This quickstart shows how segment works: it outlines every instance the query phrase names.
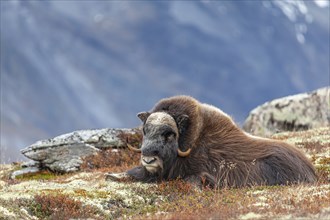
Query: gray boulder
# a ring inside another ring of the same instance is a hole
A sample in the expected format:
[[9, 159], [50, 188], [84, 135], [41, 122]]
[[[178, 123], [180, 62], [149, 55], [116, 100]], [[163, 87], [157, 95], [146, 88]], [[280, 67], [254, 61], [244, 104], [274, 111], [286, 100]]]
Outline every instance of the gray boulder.
[[51, 139], [39, 141], [21, 150], [21, 153], [28, 158], [36, 162], [34, 163], [28, 163], [28, 167], [37, 167], [43, 169], [48, 169], [55, 172], [63, 173], [75, 171], [79, 170], [82, 163], [87, 156], [94, 155], [103, 150], [114, 148], [122, 148], [127, 147], [127, 143], [134, 145], [137, 145], [141, 139], [141, 131], [138, 129], [99, 129], [97, 130], [87, 130], [77, 131], [59, 136]]
[[253, 134], [263, 136], [269, 136], [275, 133], [283, 131], [296, 131], [328, 126], [330, 125], [330, 87], [326, 87], [307, 93], [299, 94], [278, 99], [268, 102], [252, 110], [244, 123], [243, 128], [246, 131]]

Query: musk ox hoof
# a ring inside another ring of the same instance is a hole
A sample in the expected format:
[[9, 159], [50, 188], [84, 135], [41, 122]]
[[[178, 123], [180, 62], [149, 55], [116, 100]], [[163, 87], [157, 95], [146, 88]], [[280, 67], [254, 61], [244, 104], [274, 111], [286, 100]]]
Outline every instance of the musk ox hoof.
[[109, 173], [105, 174], [105, 179], [108, 181], [126, 181], [131, 179], [129, 175], [125, 172], [121, 173]]

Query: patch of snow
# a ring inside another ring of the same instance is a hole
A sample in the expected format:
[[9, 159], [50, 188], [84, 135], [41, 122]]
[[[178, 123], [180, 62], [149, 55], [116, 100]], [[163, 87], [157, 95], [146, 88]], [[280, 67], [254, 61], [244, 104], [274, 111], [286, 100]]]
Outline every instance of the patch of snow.
[[295, 22], [299, 16], [308, 14], [308, 9], [304, 2], [305, 1], [300, 0], [290, 1], [277, 0], [273, 2], [276, 6], [280, 8], [285, 15], [293, 22]]
[[329, 0], [314, 0], [315, 4], [321, 8], [329, 7]]
[[283, 13], [291, 22], [295, 23], [295, 29], [297, 41], [301, 44], [304, 44], [306, 40], [305, 37], [306, 32], [307, 34], [307, 28], [306, 24], [302, 23], [299, 22], [301, 22], [301, 18], [303, 18], [304, 22], [306, 22], [309, 24], [313, 22], [313, 17], [309, 12], [307, 7], [304, 1], [300, 0], [291, 1], [287, 0], [275, 0], [277, 1], [273, 1], [273, 4], [279, 8]]
[[304, 44], [305, 42], [305, 38], [303, 34], [301, 33], [296, 33], [296, 37], [299, 43]]

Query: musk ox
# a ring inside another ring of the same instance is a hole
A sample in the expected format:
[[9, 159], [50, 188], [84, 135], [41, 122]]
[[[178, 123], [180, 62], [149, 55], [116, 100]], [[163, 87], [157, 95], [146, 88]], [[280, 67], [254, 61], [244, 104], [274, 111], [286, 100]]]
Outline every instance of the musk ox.
[[132, 150], [141, 152], [141, 165], [121, 174], [110, 174], [110, 178], [115, 179], [123, 177], [129, 177], [137, 181], [150, 182], [180, 178], [200, 186], [203, 182], [213, 187], [238, 187], [258, 185], [266, 185], [289, 184], [304, 182], [311, 183], [317, 179], [313, 166], [301, 151], [295, 147], [280, 141], [257, 137], [247, 134], [238, 127], [229, 116], [216, 107], [201, 103], [189, 96], [176, 96], [160, 100], [150, 112], [139, 113], [138, 117], [143, 121], [143, 138], [141, 150], [129, 146]]

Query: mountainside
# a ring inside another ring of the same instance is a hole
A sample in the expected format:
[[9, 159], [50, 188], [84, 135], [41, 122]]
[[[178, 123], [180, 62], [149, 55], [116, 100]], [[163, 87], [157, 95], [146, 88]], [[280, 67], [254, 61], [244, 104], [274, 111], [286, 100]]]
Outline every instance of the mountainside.
[[139, 120], [135, 118], [137, 112], [150, 109], [160, 98], [178, 94], [191, 95], [202, 101], [215, 105], [234, 117], [236, 121], [242, 122], [250, 110], [263, 102], [283, 96], [312, 90], [329, 85], [329, 3], [320, 1], [275, 1], [204, 1], [200, 2], [162, 1], [149, 2], [139, 1], [79, 1], [15, 1], [1, 1], [1, 162], [15, 161], [20, 157], [19, 149], [38, 140], [79, 129], [110, 127], [133, 127], [139, 125]]

